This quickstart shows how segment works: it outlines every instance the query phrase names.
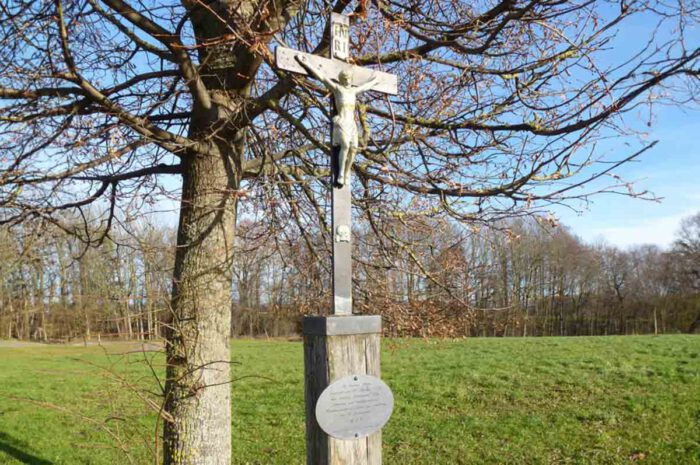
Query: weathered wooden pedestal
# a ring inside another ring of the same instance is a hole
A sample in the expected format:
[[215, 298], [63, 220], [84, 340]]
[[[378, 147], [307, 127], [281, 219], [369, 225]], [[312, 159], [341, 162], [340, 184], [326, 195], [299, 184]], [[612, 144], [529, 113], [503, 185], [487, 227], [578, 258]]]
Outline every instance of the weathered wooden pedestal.
[[315, 409], [318, 398], [329, 384], [345, 376], [360, 374], [366, 374], [380, 378], [380, 357], [381, 317], [376, 315], [351, 315], [347, 316], [305, 316], [303, 327], [304, 339], [307, 465], [381, 465], [381, 430], [367, 437], [351, 440], [341, 440], [328, 436], [319, 426], [316, 420]]

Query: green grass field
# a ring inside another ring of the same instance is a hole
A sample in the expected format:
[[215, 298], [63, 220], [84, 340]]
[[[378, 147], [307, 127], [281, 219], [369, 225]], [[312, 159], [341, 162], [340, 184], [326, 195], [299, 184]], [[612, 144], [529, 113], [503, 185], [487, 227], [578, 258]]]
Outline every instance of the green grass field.
[[[394, 414], [384, 430], [384, 464], [667, 464], [671, 465], [700, 464], [700, 337], [686, 336], [646, 337], [431, 340], [385, 340], [383, 351], [383, 377], [393, 389], [396, 401]], [[145, 390], [157, 391], [157, 383], [141, 353], [123, 355], [135, 346], [115, 345], [104, 347], [35, 346], [14, 348], [0, 347], [0, 464], [154, 464], [156, 415], [149, 410], [148, 401], [155, 398]], [[232, 342], [234, 365], [234, 464], [304, 464], [304, 447], [302, 343], [298, 342], [240, 340]], [[158, 375], [162, 372], [162, 356], [147, 354]]]

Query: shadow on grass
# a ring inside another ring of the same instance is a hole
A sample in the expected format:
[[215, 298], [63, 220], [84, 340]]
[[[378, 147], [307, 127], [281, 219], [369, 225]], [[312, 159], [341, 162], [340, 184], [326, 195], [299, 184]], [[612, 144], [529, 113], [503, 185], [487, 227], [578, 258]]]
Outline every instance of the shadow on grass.
[[53, 462], [43, 459], [23, 450], [27, 448], [21, 442], [16, 440], [6, 433], [0, 432], [0, 452], [8, 455], [14, 458], [23, 464], [32, 465], [53, 465]]

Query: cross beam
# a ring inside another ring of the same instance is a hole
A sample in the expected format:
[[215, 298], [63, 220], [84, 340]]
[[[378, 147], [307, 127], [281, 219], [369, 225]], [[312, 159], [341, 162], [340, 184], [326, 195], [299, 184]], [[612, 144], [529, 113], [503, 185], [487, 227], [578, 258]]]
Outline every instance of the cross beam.
[[275, 59], [277, 67], [283, 70], [305, 75], [309, 73], [299, 63], [295, 57], [304, 55], [310, 67], [318, 69], [323, 69], [326, 74], [337, 76], [342, 70], [350, 71], [354, 80], [353, 84], [358, 84], [367, 81], [374, 77], [377, 80], [370, 90], [382, 93], [394, 95], [398, 94], [398, 85], [397, 76], [395, 75], [371, 69], [349, 64], [335, 59], [330, 59], [280, 46], [275, 50]]

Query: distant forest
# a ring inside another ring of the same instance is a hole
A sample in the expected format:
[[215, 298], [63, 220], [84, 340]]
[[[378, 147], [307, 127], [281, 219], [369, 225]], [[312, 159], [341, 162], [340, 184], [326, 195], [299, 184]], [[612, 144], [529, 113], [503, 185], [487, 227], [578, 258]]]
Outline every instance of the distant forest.
[[[354, 235], [355, 312], [383, 314], [386, 335], [426, 337], [503, 336], [562, 336], [696, 332], [700, 327], [700, 213], [683, 221], [672, 246], [667, 251], [647, 244], [625, 250], [606, 244], [586, 244], [568, 229], [547, 218], [521, 218], [482, 227], [466, 227], [444, 222], [397, 218], [382, 225], [382, 238], [391, 237], [391, 243], [379, 244], [372, 226], [360, 223]], [[127, 230], [114, 227], [97, 248], [84, 246], [85, 240], [100, 233], [77, 227], [68, 232], [46, 223], [26, 223], [20, 227], [0, 230], [0, 337], [45, 341], [68, 341], [159, 338], [170, 321], [169, 303], [176, 231], [144, 222]], [[245, 219], [239, 224], [234, 274], [231, 336], [286, 336], [298, 334], [302, 315], [327, 312], [330, 307], [330, 245], [311, 232], [300, 237], [273, 236]]]

